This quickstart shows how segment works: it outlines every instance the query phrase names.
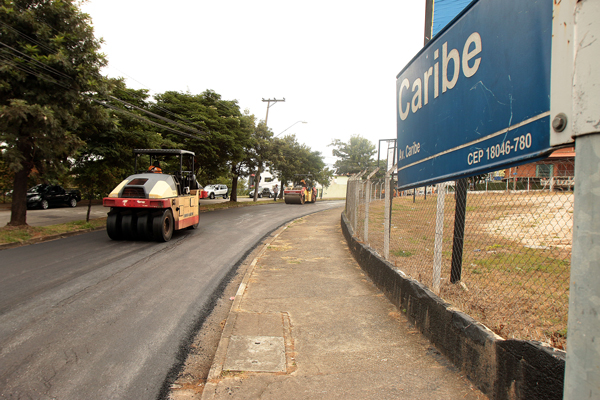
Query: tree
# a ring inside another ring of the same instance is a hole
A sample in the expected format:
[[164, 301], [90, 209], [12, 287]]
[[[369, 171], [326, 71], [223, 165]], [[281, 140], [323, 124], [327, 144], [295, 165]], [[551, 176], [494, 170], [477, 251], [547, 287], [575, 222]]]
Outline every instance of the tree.
[[276, 149], [274, 144], [272, 131], [267, 126], [264, 121], [261, 121], [256, 128], [253, 134], [251, 145], [249, 149], [250, 159], [249, 163], [250, 170], [256, 170], [256, 178], [254, 186], [254, 201], [257, 202], [261, 174], [265, 169], [267, 167], [271, 166], [274, 158]]
[[338, 175], [352, 174], [357, 173], [365, 169], [372, 168], [375, 164], [373, 157], [376, 152], [376, 147], [369, 140], [358, 135], [353, 135], [347, 143], [343, 142], [336, 138], [329, 146], [335, 147], [331, 153], [340, 159], [335, 162], [334, 167]]
[[86, 14], [82, 13], [72, 0], [15, 0], [4, 2], [0, 10], [0, 117], [0, 139], [4, 159], [10, 170], [14, 172], [13, 195], [10, 225], [26, 225], [26, 204], [27, 178], [34, 168], [44, 175], [64, 171], [69, 167], [68, 158], [82, 145], [82, 141], [72, 132], [78, 126], [81, 114], [90, 108], [92, 102], [82, 94], [102, 90], [103, 80], [99, 69], [106, 64], [104, 57], [100, 52], [100, 42], [96, 40]]
[[[231, 201], [236, 201], [235, 189], [240, 172], [238, 167], [240, 163], [246, 156], [248, 147], [252, 141], [251, 136], [254, 129], [254, 116], [242, 115], [237, 100], [223, 100], [220, 95], [211, 90], [206, 90], [200, 95], [193, 95], [188, 93], [166, 92], [155, 97], [157, 101], [152, 110], [156, 114], [176, 121], [175, 129], [182, 130], [196, 137], [195, 139], [164, 131], [162, 135], [178, 143], [178, 147], [196, 152], [197, 171], [198, 178], [202, 184], [211, 183], [221, 177], [230, 176], [232, 180], [232, 192]], [[165, 124], [162, 120], [156, 121]]]
[[[314, 182], [322, 184], [324, 186], [328, 186], [333, 173], [334, 172], [324, 167], [326, 165], [320, 152], [311, 150], [308, 146], [299, 143], [294, 135], [287, 135], [280, 139], [275, 139], [275, 155], [273, 162], [272, 169], [283, 185], [287, 182], [297, 182], [296, 175], [301, 174], [305, 175], [310, 174]], [[280, 198], [283, 198], [283, 189], [280, 192]]]
[[[248, 176], [250, 172], [249, 165], [251, 165], [251, 159], [249, 156], [249, 149], [253, 144], [255, 139], [252, 134], [255, 126], [255, 116], [249, 114], [248, 110], [245, 110], [244, 114], [241, 116], [240, 121], [239, 137], [236, 141], [236, 147], [233, 149], [230, 162], [231, 164], [230, 172], [231, 180], [231, 192], [230, 201], [237, 202], [237, 194], [240, 189], [245, 189], [245, 183], [239, 181], [240, 177]], [[239, 187], [240, 183], [243, 187]]]
[[[147, 118], [145, 114], [132, 106], [144, 109], [148, 108], [148, 91], [144, 89], [136, 90], [127, 88], [123, 79], [111, 79], [110, 84], [112, 97], [106, 103], [111, 106], [111, 110], [98, 104], [94, 107], [82, 118], [82, 122], [76, 132], [85, 145], [79, 150], [74, 158], [74, 167], [72, 171], [75, 175], [75, 180], [83, 195], [88, 201], [88, 213], [86, 219], [88, 221], [93, 199], [104, 197], [127, 176], [133, 173], [134, 155], [131, 149], [138, 148], [159, 148], [170, 145], [146, 123], [135, 116]], [[121, 101], [127, 101], [127, 106]]]

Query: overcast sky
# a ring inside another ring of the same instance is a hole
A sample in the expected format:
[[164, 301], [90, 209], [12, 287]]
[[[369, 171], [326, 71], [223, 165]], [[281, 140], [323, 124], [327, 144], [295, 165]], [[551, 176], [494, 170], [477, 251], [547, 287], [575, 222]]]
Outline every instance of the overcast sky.
[[227, 100], [237, 99], [242, 110], [247, 109], [259, 119], [265, 120], [267, 105], [262, 99], [286, 99], [269, 108], [268, 125], [276, 135], [290, 127], [282, 136], [295, 133], [299, 141], [322, 153], [328, 165], [334, 162], [329, 145], [334, 138], [346, 141], [355, 134], [368, 138], [377, 147], [379, 139], [396, 138], [395, 77], [420, 49], [423, 44], [425, 0], [377, 0], [369, 1], [307, 0], [295, 2], [280, 0], [173, 0], [168, 2], [152, 0], [90, 0], [81, 7], [91, 16], [96, 36], [104, 38], [103, 51], [110, 62], [104, 73], [111, 77], [125, 77], [130, 88], [149, 88], [152, 94], [175, 91], [199, 94], [210, 88]]

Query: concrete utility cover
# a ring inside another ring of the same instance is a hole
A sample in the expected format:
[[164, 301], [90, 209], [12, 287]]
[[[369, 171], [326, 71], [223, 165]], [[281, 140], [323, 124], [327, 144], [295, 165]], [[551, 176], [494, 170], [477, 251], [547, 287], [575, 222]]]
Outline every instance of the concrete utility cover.
[[243, 371], [266, 372], [286, 372], [285, 357], [285, 346], [283, 337], [265, 336], [231, 336], [229, 343], [225, 362], [223, 366], [223, 371]]

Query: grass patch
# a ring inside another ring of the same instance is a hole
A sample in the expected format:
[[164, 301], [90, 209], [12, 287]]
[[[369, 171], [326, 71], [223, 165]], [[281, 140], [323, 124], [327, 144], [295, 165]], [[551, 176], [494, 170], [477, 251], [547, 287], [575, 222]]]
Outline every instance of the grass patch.
[[408, 257], [412, 256], [412, 254], [411, 252], [398, 249], [399, 250], [392, 251], [392, 253], [394, 256], [401, 257]]
[[89, 230], [105, 227], [106, 223], [106, 218], [100, 218], [98, 219], [93, 219], [88, 222], [82, 221], [75, 221], [67, 223], [41, 227], [25, 226], [15, 227], [11, 226], [7, 226], [0, 228], [0, 244], [17, 243], [23, 242], [34, 239], [39, 239], [44, 237], [78, 231]]

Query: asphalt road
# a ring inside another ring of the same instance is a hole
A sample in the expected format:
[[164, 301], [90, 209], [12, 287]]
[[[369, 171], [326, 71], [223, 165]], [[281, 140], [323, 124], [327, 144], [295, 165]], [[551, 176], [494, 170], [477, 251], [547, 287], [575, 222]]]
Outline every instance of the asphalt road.
[[[37, 209], [27, 210], [27, 223], [32, 226], [45, 226], [69, 222], [79, 220], [85, 220], [88, 208], [86, 201], [78, 202], [78, 206], [74, 208], [67, 206], [56, 206], [47, 210]], [[106, 217], [109, 208], [98, 205], [92, 205], [90, 213], [90, 218], [99, 218]], [[10, 209], [9, 205], [4, 205], [0, 210], [0, 227], [6, 225], [10, 220]], [[200, 205], [213, 204], [231, 201], [228, 199], [216, 198], [214, 199], [200, 199]], [[238, 202], [248, 202], [254, 200], [246, 196], [238, 197]], [[257, 201], [274, 201], [271, 199], [265, 198], [261, 198]]]
[[246, 254], [267, 234], [291, 219], [320, 210], [343, 206], [343, 202], [320, 201], [316, 204], [296, 205], [275, 204], [257, 207], [246, 207], [202, 213], [199, 229], [175, 232], [171, 241], [166, 243], [134, 242], [117, 242], [109, 240], [104, 230], [58, 240], [0, 251], [0, 398], [67, 399], [155, 399], [166, 392], [167, 378], [179, 364], [190, 339], [212, 307], [211, 302], [219, 294], [220, 286]]

